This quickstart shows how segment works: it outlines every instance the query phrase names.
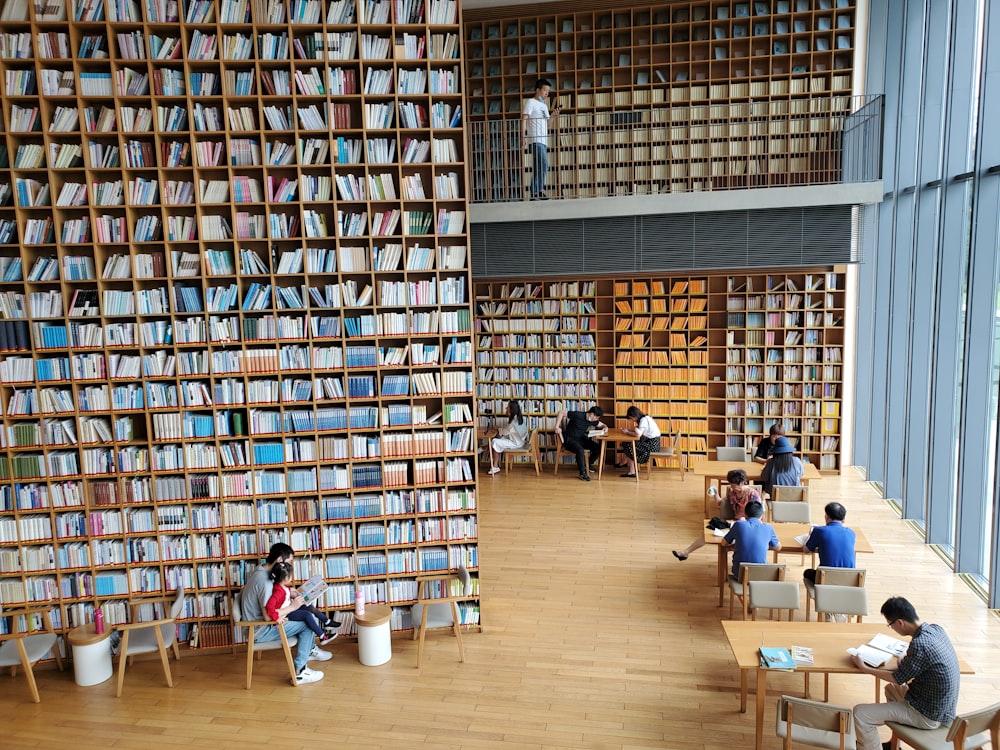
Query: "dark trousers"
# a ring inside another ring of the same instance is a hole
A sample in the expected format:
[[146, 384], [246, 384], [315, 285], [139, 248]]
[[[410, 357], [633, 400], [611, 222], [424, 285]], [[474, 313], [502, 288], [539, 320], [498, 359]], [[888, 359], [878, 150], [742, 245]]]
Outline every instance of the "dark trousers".
[[580, 474], [587, 475], [587, 462], [586, 451], [590, 451], [593, 461], [596, 461], [600, 451], [600, 445], [588, 437], [584, 436], [579, 438], [568, 438], [564, 440], [564, 449], [569, 452], [575, 454], [577, 466]]
[[816, 578], [816, 569], [806, 569], [803, 573], [803, 578], [811, 583], [815, 584]]
[[298, 621], [302, 622], [314, 633], [320, 637], [325, 633], [320, 623], [326, 621], [326, 616], [320, 611], [313, 607], [303, 606], [287, 614], [287, 619], [291, 621]]

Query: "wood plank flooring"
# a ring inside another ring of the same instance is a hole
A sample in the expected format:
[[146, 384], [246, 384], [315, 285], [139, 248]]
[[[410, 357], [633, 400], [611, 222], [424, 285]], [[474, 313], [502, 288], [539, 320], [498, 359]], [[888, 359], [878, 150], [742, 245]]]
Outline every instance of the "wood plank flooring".
[[[87, 689], [75, 686], [71, 670], [38, 672], [42, 704], [31, 704], [22, 675], [0, 674], [0, 710], [6, 719], [0, 748], [202, 748], [251, 750], [328, 747], [552, 750], [556, 749], [633, 750], [640, 748], [747, 748], [753, 745], [753, 717], [738, 713], [738, 675], [718, 624], [727, 610], [717, 608], [714, 549], [703, 549], [681, 564], [669, 554], [701, 533], [702, 482], [665, 471], [637, 484], [612, 472], [601, 482], [580, 483], [573, 472], [538, 477], [521, 466], [509, 476], [484, 477], [479, 494], [484, 632], [466, 636], [466, 663], [459, 663], [453, 637], [442, 632], [429, 635], [423, 669], [415, 669], [415, 644], [403, 635], [394, 639], [392, 661], [374, 669], [359, 665], [355, 642], [334, 642], [323, 682], [293, 690], [276, 653], [256, 663], [253, 689], [243, 690], [244, 654], [185, 652], [174, 666], [175, 688], [166, 688], [158, 661], [142, 660], [128, 670], [122, 699], [114, 699], [114, 680]], [[811, 485], [814, 520], [821, 520], [823, 504], [837, 498], [848, 507], [848, 523], [862, 527], [877, 553], [858, 557], [867, 569], [873, 620], [887, 595], [907, 595], [925, 621], [942, 623], [976, 675], [963, 677], [960, 711], [996, 702], [1000, 684], [1000, 622], [852, 469]], [[873, 680], [862, 676], [834, 676], [830, 700], [845, 705], [872, 700]], [[781, 747], [773, 733], [774, 694], [801, 691], [801, 676], [773, 679], [765, 721], [765, 747]], [[788, 556], [789, 578], [802, 576], [796, 558]]]

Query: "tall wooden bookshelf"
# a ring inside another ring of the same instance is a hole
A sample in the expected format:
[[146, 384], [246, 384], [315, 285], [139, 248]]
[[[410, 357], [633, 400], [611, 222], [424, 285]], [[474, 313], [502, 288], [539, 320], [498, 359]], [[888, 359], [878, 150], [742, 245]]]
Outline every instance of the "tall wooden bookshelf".
[[[297, 549], [296, 579], [320, 573], [333, 584], [319, 606], [346, 610], [360, 585], [368, 601], [392, 604], [394, 629], [407, 629], [418, 573], [477, 563], [472, 316], [467, 241], [459, 14], [451, 1], [229, 0], [179, 3], [100, 0], [53, 3], [0, 1], [3, 136], [0, 140], [0, 362], [0, 604], [52, 603], [55, 623], [63, 630], [91, 620], [98, 604], [111, 624], [125, 620], [128, 600], [185, 586], [182, 636], [207, 646], [229, 643], [228, 596], [274, 541], [288, 542]], [[477, 591], [462, 607], [464, 623], [478, 623]]]
[[[554, 98], [563, 106], [563, 116], [553, 123], [554, 143], [571, 158], [550, 154], [552, 184], [566, 197], [578, 197], [823, 183], [839, 179], [839, 125], [852, 106], [856, 11], [853, 0], [700, 0], [618, 3], [598, 0], [481, 9], [467, 13], [464, 26], [470, 118], [489, 123], [518, 116], [539, 77], [552, 81]], [[520, 197], [519, 184], [496, 185], [497, 175], [513, 174], [508, 180], [517, 181], [528, 166], [519, 143], [508, 143], [487, 123], [491, 146], [473, 159], [475, 186], [496, 201], [504, 191]]]
[[[509, 362], [587, 362], [597, 377], [587, 399], [565, 402], [569, 408], [587, 408], [595, 402], [607, 411], [606, 422], [624, 424], [624, 412], [633, 404], [655, 418], [664, 434], [682, 433], [682, 447], [695, 461], [713, 457], [716, 446], [755, 446], [773, 422], [779, 421], [803, 456], [825, 471], [839, 471], [844, 332], [844, 270], [832, 267], [755, 273], [558, 280], [476, 282], [478, 387], [479, 404], [491, 404], [500, 414], [507, 398], [526, 395], [532, 427], [548, 430], [563, 401], [531, 401], [530, 393], [572, 393], [579, 383], [571, 377], [552, 379], [558, 372], [537, 366], [537, 378], [524, 381], [519, 375], [527, 370], [505, 366]], [[560, 294], [585, 292], [594, 312], [591, 335], [579, 349], [567, 352], [555, 330], [563, 324], [555, 315], [556, 304], [545, 308], [545, 289], [554, 303]], [[530, 329], [553, 331], [533, 339], [513, 333]], [[511, 301], [536, 300], [537, 306], [512, 307]], [[544, 460], [555, 460], [550, 439]]]

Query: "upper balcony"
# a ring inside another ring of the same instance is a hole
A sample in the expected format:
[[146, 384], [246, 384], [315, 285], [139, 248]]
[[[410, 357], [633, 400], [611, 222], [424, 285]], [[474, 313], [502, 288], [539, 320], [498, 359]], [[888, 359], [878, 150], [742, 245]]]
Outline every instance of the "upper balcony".
[[[816, 95], [804, 98], [722, 103], [677, 102], [612, 111], [562, 114], [550, 121], [547, 151], [549, 166], [544, 191], [550, 200], [531, 203], [532, 219], [654, 214], [798, 206], [853, 205], [878, 202], [882, 197], [881, 173], [883, 96]], [[471, 218], [474, 223], [524, 220], [534, 158], [523, 146], [521, 118], [513, 118], [468, 123]]]

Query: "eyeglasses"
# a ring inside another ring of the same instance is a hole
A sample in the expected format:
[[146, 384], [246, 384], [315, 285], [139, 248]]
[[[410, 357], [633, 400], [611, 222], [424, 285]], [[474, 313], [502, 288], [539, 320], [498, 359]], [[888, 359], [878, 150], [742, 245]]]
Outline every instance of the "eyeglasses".
[[890, 621], [887, 622], [887, 626], [891, 629], [893, 629], [894, 623], [898, 621], [898, 617], [897, 619]]

